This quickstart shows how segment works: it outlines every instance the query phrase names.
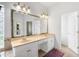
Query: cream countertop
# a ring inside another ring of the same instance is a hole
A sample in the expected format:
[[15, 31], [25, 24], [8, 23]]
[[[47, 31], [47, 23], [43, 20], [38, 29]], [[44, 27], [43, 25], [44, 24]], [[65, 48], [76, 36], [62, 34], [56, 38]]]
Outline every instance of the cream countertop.
[[38, 41], [42, 40], [49, 37], [53, 35], [54, 37], [54, 34], [49, 34], [45, 33], [47, 34], [43, 34], [37, 35], [27, 36], [21, 37], [11, 38], [11, 43], [13, 48], [14, 47], [20, 46], [26, 44], [27, 44]]

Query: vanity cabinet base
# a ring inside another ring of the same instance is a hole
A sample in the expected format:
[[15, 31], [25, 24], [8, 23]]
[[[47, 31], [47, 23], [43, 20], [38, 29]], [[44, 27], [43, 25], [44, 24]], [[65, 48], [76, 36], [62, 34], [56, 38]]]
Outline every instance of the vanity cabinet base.
[[34, 43], [32, 43], [20, 46], [13, 48], [13, 52], [15, 57], [38, 57], [38, 48], [36, 47], [38, 47], [36, 42]]

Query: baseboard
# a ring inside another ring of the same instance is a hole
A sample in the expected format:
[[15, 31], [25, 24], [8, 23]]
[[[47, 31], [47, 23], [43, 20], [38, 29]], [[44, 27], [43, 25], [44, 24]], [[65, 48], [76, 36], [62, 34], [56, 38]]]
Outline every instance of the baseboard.
[[5, 51], [5, 48], [1, 48], [0, 51], [1, 52]]
[[69, 49], [74, 53], [77, 55], [79, 55], [77, 53], [72, 50], [72, 49], [68, 47], [68, 49]]
[[6, 50], [11, 50], [12, 48], [7, 49], [3, 48], [2, 49], [1, 47], [0, 52], [8, 51]]

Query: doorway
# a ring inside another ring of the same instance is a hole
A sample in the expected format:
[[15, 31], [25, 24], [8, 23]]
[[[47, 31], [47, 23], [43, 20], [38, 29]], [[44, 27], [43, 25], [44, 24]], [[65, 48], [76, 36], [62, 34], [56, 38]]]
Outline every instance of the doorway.
[[78, 39], [77, 35], [78, 29], [78, 18], [77, 20], [78, 16], [77, 18], [77, 12], [71, 12], [73, 13], [64, 14], [61, 18], [61, 48], [64, 46], [67, 48], [71, 49], [73, 52], [78, 53], [78, 48], [77, 50], [78, 44]]

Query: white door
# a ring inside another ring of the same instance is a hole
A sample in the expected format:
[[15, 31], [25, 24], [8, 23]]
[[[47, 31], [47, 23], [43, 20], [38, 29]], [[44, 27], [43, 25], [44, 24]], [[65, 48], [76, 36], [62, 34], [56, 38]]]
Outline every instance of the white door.
[[75, 11], [74, 13], [70, 13], [68, 16], [68, 47], [73, 50], [73, 51], [77, 53], [77, 44], [78, 46], [77, 39], [78, 41], [77, 35], [78, 27], [77, 14]]

